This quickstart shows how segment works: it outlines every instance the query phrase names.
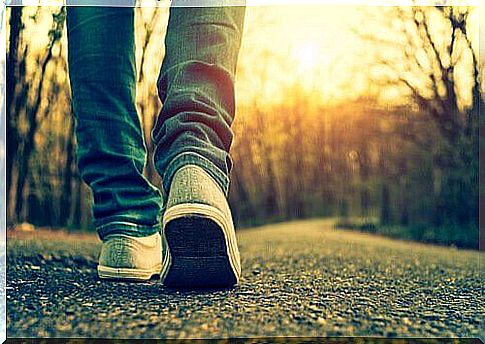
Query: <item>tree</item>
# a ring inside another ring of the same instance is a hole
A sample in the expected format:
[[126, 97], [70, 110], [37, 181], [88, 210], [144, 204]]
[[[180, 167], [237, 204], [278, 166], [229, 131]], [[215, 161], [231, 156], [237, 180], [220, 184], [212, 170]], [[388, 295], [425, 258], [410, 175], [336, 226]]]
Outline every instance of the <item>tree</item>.
[[[427, 133], [434, 131], [438, 134], [436, 140], [426, 142], [435, 162], [434, 168], [439, 169], [441, 178], [438, 182], [442, 185], [438, 200], [438, 213], [446, 214], [446, 218], [437, 218], [436, 225], [452, 222], [462, 223], [471, 222], [478, 224], [478, 164], [478, 124], [479, 108], [483, 100], [481, 94], [477, 47], [474, 47], [469, 27], [469, 19], [475, 9], [471, 7], [399, 7], [389, 10], [395, 12], [387, 17], [393, 19], [384, 23], [390, 33], [385, 37], [379, 34], [360, 33], [360, 35], [374, 43], [384, 44], [386, 49], [380, 49], [374, 62], [375, 67], [383, 71], [378, 79], [387, 87], [399, 88], [417, 105], [422, 120], [426, 123]], [[421, 135], [408, 132], [408, 135], [400, 135], [400, 139], [409, 140], [420, 146], [427, 139]]]

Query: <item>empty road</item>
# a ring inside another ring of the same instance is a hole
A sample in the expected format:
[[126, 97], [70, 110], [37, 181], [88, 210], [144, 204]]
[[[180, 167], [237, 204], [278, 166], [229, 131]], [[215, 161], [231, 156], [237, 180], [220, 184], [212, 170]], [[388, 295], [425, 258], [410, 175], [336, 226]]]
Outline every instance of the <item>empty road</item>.
[[479, 271], [479, 260], [485, 258], [483, 253], [399, 241], [372, 235], [334, 229], [331, 220], [307, 220], [238, 231], [243, 270], [243, 277], [239, 286], [231, 290], [213, 291], [180, 291], [166, 289], [155, 279], [145, 283], [106, 282], [98, 280], [96, 273], [97, 256], [100, 249], [100, 242], [95, 235], [49, 234], [43, 231], [9, 234], [7, 242], [7, 337], [56, 337], [187, 338], [289, 336], [479, 337], [483, 337], [481, 320], [484, 310], [481, 288], [483, 283]]

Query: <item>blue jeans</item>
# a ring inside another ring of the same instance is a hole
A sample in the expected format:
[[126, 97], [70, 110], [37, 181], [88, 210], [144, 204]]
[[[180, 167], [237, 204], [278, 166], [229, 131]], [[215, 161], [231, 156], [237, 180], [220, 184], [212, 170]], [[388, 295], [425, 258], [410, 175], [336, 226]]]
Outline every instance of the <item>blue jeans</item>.
[[[76, 118], [76, 129], [78, 164], [81, 176], [90, 187], [94, 198], [93, 213], [96, 227], [101, 239], [110, 234], [127, 234], [133, 236], [149, 236], [160, 230], [163, 202], [161, 194], [143, 175], [147, 157], [145, 142], [135, 104], [136, 77], [134, 19], [134, 9], [130, 7], [68, 7], [67, 19], [68, 37], [68, 59], [73, 111]], [[227, 195], [232, 164], [229, 152], [233, 135], [231, 129], [235, 111], [234, 79], [242, 32], [245, 8], [239, 7], [172, 7], [165, 39], [166, 51], [157, 83], [160, 99], [164, 104], [151, 134], [156, 148], [154, 158], [155, 167], [162, 178], [164, 191], [168, 193], [174, 173], [183, 165], [194, 164], [205, 169], [221, 187]]]

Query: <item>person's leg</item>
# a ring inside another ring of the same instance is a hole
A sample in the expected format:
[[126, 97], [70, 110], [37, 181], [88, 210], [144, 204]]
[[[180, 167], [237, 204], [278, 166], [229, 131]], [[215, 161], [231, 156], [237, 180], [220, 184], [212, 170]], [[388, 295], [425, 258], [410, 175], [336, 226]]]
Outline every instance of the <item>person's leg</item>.
[[[107, 265], [106, 269], [116, 268], [116, 275], [110, 275], [110, 269], [104, 277], [121, 278], [146, 278], [152, 271], [147, 269], [160, 264], [160, 241], [158, 233], [160, 229], [161, 196], [158, 190], [150, 184], [142, 174], [146, 161], [146, 150], [140, 122], [135, 105], [136, 72], [134, 36], [134, 9], [129, 7], [124, 8], [104, 7], [68, 7], [67, 19], [68, 39], [68, 58], [73, 110], [76, 118], [76, 132], [78, 148], [78, 163], [80, 174], [93, 191], [95, 227], [104, 243], [100, 259], [100, 267]], [[126, 268], [120, 276], [120, 268]]]
[[166, 53], [158, 80], [158, 89], [163, 106], [152, 134], [156, 145], [155, 164], [158, 171], [162, 175], [164, 189], [168, 192], [174, 174], [181, 167], [188, 164], [195, 164], [205, 169], [227, 195], [229, 184], [229, 174], [232, 164], [229, 152], [233, 135], [231, 128], [235, 112], [235, 95], [234, 86], [236, 66], [240, 47], [245, 11], [243, 6], [219, 7], [171, 7], [167, 32], [165, 40]]
[[163, 180], [163, 186], [168, 195], [163, 221], [163, 239], [167, 242], [161, 279], [167, 286], [188, 287], [228, 286], [237, 283], [240, 275], [240, 261], [231, 213], [226, 199], [229, 185], [229, 175], [232, 165], [229, 153], [233, 135], [231, 129], [235, 111], [235, 97], [234, 86], [236, 66], [241, 40], [245, 7], [172, 7], [166, 37], [166, 55], [163, 62], [158, 82], [159, 93], [163, 107], [153, 132], [153, 138], [156, 145], [155, 165]]
[[92, 190], [94, 198], [94, 209], [95, 226], [102, 238], [109, 234], [121, 233], [139, 237], [151, 235], [159, 231], [161, 202], [159, 191], [150, 184], [142, 174], [146, 161], [146, 150], [140, 122], [135, 105], [136, 70], [134, 36], [134, 8], [82, 7], [69, 7], [67, 19], [68, 37], [68, 57], [73, 109], [77, 122], [76, 130], [78, 149], [78, 165], [82, 177]]

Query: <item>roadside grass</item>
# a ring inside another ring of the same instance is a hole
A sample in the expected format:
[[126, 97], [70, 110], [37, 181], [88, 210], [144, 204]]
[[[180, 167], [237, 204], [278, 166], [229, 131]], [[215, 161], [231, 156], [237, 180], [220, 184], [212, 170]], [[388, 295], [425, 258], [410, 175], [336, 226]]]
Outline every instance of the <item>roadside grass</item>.
[[428, 243], [461, 248], [474, 249], [478, 249], [478, 228], [472, 225], [464, 226], [450, 225], [437, 227], [426, 224], [417, 224], [405, 226], [399, 225], [380, 225], [377, 219], [373, 218], [351, 217], [346, 218], [339, 218], [334, 226], [338, 229], [345, 229], [376, 234], [398, 239]]
[[[456, 226], [451, 225], [439, 227], [435, 227], [425, 224], [417, 224], [408, 226], [396, 225], [380, 225], [377, 217], [344, 217], [338, 218], [326, 217], [329, 221], [333, 222], [336, 229], [342, 229], [381, 235], [387, 237], [409, 241], [414, 241], [439, 245], [478, 250], [479, 233], [476, 227], [471, 225], [467, 226]], [[7, 231], [7, 242], [11, 239], [30, 240], [36, 240], [47, 239], [55, 245], [56, 242], [60, 242], [69, 241], [70, 238], [77, 237], [91, 243], [99, 243], [100, 241], [96, 233], [89, 230], [57, 229], [41, 227], [26, 231], [11, 226]], [[257, 227], [270, 225], [274, 225], [289, 221], [279, 218], [271, 218], [273, 219], [262, 221], [254, 220], [245, 226], [238, 226], [237, 230], [251, 229]]]

